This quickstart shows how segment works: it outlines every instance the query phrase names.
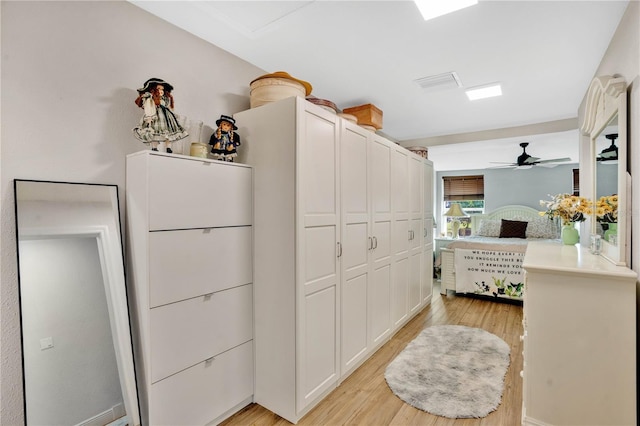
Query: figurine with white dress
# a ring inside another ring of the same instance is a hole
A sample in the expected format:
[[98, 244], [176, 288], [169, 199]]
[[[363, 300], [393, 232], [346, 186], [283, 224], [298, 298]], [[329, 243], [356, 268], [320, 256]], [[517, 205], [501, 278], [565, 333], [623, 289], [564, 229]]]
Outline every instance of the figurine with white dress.
[[145, 82], [142, 88], [137, 89], [139, 95], [135, 101], [136, 105], [143, 109], [144, 113], [139, 125], [133, 129], [134, 136], [146, 144], [150, 144], [152, 150], [157, 151], [158, 144], [165, 141], [166, 147], [166, 152], [172, 153], [171, 144], [173, 142], [187, 137], [188, 133], [178, 121], [177, 117], [173, 111], [174, 105], [174, 99], [172, 94], [173, 86], [161, 79], [155, 78], [151, 78]]

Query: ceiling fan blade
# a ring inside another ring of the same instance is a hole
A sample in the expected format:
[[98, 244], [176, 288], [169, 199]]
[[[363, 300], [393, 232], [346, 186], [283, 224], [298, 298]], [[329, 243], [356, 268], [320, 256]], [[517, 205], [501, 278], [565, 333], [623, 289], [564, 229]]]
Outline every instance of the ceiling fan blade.
[[539, 162], [540, 158], [531, 156], [528, 156], [522, 163], [522, 165], [525, 165], [534, 164], [538, 162]]
[[489, 167], [486, 169], [502, 169], [515, 168], [518, 166], [515, 164], [504, 164], [506, 165], [501, 165]]
[[549, 168], [553, 168], [559, 165], [560, 164], [554, 163], [548, 163], [544, 164], [540, 163], [541, 164], [537, 164], [541, 167]]
[[554, 159], [542, 160], [537, 162], [538, 164], [547, 163], [553, 163], [566, 162], [571, 161], [571, 158], [567, 157], [563, 157], [565, 158], [558, 158]]
[[516, 163], [506, 162], [498, 162], [492, 161], [488, 163], [495, 164], [499, 164], [510, 165], [517, 166], [517, 164]]
[[527, 170], [533, 168], [533, 164], [529, 165], [523, 165], [515, 167], [514, 170]]

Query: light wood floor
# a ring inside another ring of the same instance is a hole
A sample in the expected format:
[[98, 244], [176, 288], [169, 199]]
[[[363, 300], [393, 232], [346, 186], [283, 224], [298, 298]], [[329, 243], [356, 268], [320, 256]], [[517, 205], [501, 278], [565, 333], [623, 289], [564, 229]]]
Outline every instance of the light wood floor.
[[[519, 425], [521, 421], [522, 389], [522, 380], [519, 374], [522, 369], [522, 343], [519, 338], [522, 331], [522, 306], [454, 295], [450, 291], [447, 296], [441, 296], [437, 287], [430, 305], [408, 323], [387, 343], [312, 410], [299, 421], [298, 425], [407, 425], [436, 426], [506, 426]], [[417, 409], [405, 403], [393, 394], [385, 382], [384, 373], [386, 367], [420, 331], [430, 325], [451, 324], [482, 328], [502, 338], [511, 348], [511, 362], [505, 378], [505, 386], [501, 404], [496, 411], [481, 419], [451, 419], [433, 415]], [[225, 421], [222, 425], [290, 425], [288, 421], [256, 404], [251, 404]]]

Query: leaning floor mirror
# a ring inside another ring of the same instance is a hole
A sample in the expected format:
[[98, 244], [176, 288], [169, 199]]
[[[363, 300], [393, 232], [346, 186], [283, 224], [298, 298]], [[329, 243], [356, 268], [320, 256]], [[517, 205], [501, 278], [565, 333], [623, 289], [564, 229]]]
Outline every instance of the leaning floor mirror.
[[24, 380], [25, 416], [27, 425], [87, 425], [138, 426], [140, 421], [125, 282], [117, 186], [25, 180], [14, 180], [15, 194]]

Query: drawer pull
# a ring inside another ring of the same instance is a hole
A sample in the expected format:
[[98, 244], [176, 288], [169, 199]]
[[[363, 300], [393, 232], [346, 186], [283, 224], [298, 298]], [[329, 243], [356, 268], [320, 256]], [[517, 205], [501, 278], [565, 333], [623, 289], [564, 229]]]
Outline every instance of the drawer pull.
[[205, 367], [207, 367], [211, 365], [215, 359], [215, 357], [212, 357], [206, 360], [205, 361]]
[[213, 293], [208, 293], [210, 294], [205, 294], [203, 297], [203, 301], [207, 301], [211, 300], [211, 299], [213, 295]]
[[521, 378], [524, 378], [524, 372], [522, 369], [519, 374]]

